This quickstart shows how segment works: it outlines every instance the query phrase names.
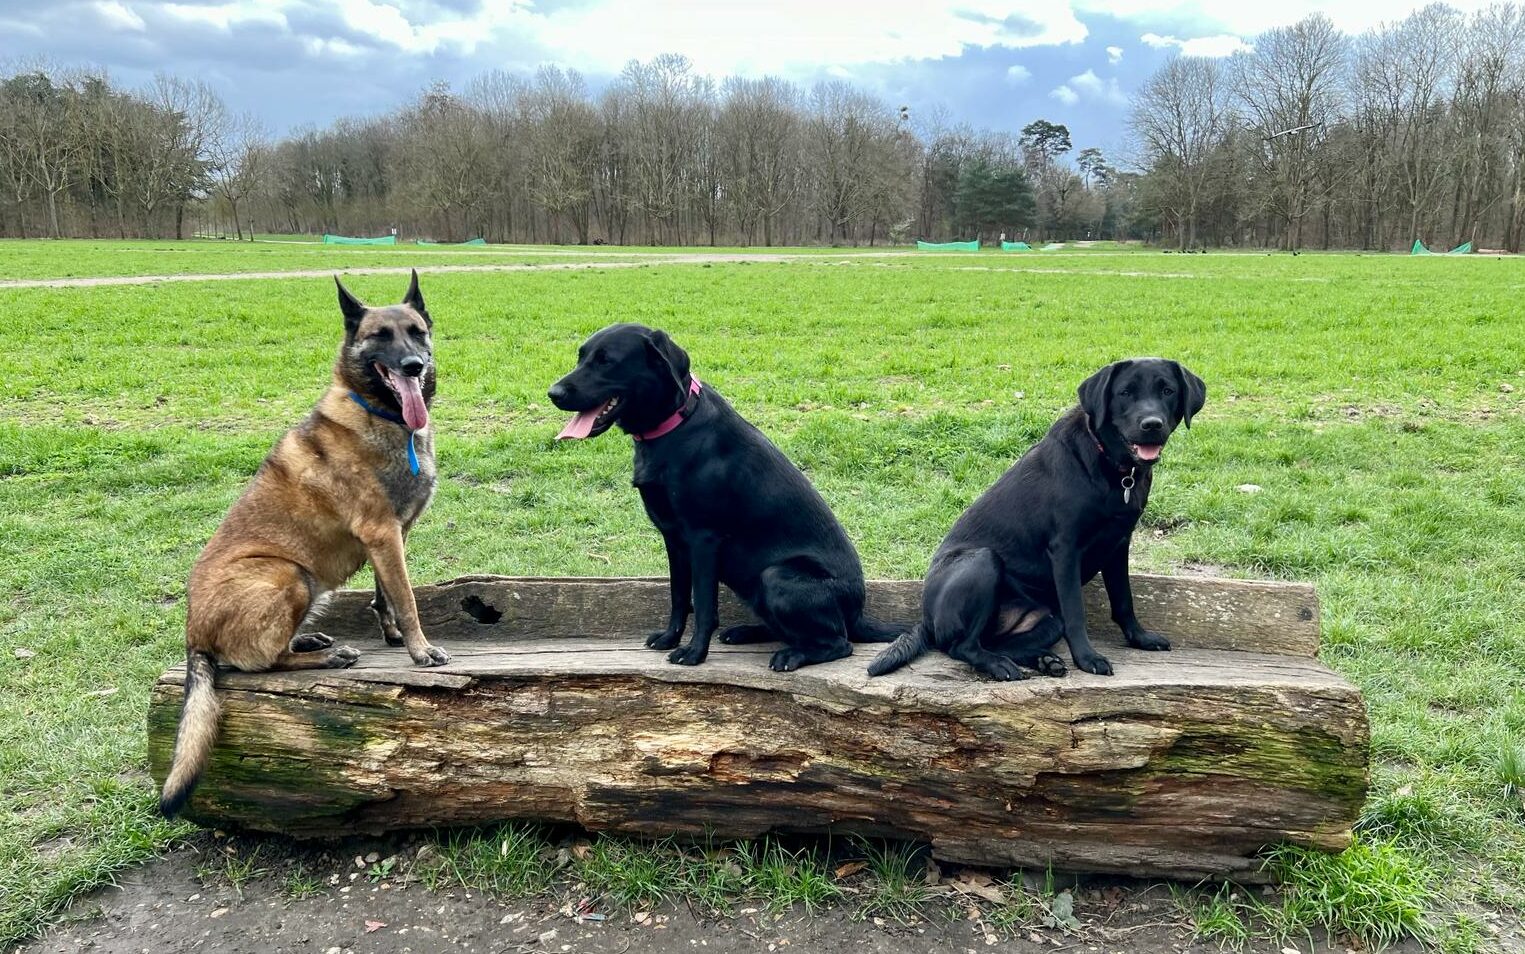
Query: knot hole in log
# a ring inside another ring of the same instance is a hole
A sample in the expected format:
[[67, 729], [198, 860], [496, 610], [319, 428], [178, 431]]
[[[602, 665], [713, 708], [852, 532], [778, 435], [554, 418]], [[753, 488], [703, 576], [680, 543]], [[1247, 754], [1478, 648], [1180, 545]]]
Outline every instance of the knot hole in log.
[[462, 600], [461, 605], [462, 610], [479, 623], [486, 625], [494, 624], [500, 621], [503, 613], [474, 594]]

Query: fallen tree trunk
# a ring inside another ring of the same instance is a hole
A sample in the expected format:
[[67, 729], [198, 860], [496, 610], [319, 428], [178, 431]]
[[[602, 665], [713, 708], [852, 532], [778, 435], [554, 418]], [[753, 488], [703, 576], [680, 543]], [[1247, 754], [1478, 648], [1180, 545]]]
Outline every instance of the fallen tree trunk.
[[[1093, 600], [1092, 627], [1117, 674], [997, 683], [977, 678], [966, 666], [933, 653], [892, 676], [869, 680], [863, 669], [880, 646], [858, 646], [854, 657], [781, 675], [766, 668], [773, 646], [719, 646], [701, 667], [677, 667], [639, 641], [665, 619], [665, 581], [531, 580], [477, 577], [418, 589], [427, 634], [454, 655], [444, 669], [414, 669], [403, 650], [383, 649], [363, 593], [343, 593], [318, 627], [366, 653], [351, 670], [269, 674], [221, 673], [224, 730], [189, 814], [201, 822], [313, 837], [512, 818], [572, 822], [594, 830], [729, 837], [831, 830], [926, 840], [938, 858], [965, 863], [1113, 872], [1142, 876], [1259, 878], [1261, 850], [1283, 842], [1335, 850], [1347, 844], [1367, 786], [1367, 722], [1359, 691], [1315, 660], [1319, 620], [1311, 586], [1181, 578], [1136, 578], [1140, 618], [1177, 641], [1171, 653], [1144, 653], [1111, 642], [1104, 608]], [[150, 760], [156, 778], [163, 779], [179, 714], [183, 667], [162, 676], [149, 707]], [[873, 583], [869, 607], [886, 619], [914, 617], [917, 583]]]

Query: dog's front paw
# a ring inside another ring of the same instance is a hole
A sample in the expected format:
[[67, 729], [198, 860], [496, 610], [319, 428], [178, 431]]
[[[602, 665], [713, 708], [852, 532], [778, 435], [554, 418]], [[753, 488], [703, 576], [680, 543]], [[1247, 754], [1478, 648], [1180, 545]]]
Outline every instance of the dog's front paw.
[[983, 667], [985, 672], [993, 678], [1002, 681], [1015, 681], [1027, 679], [1027, 675], [1017, 663], [1009, 658], [997, 656], [993, 658]]
[[1086, 672], [1098, 675], [1111, 676], [1113, 672], [1110, 662], [1104, 657], [1094, 652], [1086, 656], [1075, 659], [1076, 666]]
[[326, 664], [328, 668], [347, 668], [354, 665], [361, 655], [359, 651], [349, 646], [342, 646], [332, 650], [327, 659]]
[[699, 647], [691, 643], [673, 650], [668, 657], [669, 662], [680, 665], [693, 666], [704, 662], [707, 657], [707, 647]]
[[1034, 668], [1043, 675], [1056, 678], [1065, 676], [1067, 669], [1061, 659], [1053, 653], [1043, 652], [1036, 658]]
[[431, 667], [442, 666], [448, 663], [451, 657], [444, 649], [431, 645], [427, 645], [421, 654], [413, 656], [414, 663], [421, 667]]
[[1125, 636], [1127, 643], [1134, 648], [1151, 651], [1167, 651], [1172, 647], [1167, 637], [1145, 630], [1138, 630]]
[[646, 638], [645, 645], [649, 648], [659, 650], [670, 650], [677, 646], [681, 638], [681, 632], [665, 630], [653, 633]]

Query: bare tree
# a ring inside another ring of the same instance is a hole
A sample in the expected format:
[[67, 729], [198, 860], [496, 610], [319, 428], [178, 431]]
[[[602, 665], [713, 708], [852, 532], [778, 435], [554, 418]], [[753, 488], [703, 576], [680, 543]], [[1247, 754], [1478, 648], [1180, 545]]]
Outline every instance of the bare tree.
[[[209, 117], [207, 141], [208, 167], [215, 192], [227, 205], [234, 222], [236, 236], [240, 242], [244, 238], [239, 208], [242, 201], [259, 189], [268, 170], [270, 156], [268, 135], [262, 123], [251, 114], [232, 115], [219, 103]], [[254, 238], [251, 227], [250, 240]]]
[[594, 191], [594, 162], [598, 154], [600, 123], [598, 114], [588, 102], [581, 77], [574, 72], [564, 72], [554, 67], [545, 67], [538, 72], [534, 83], [524, 94], [522, 105], [531, 165], [530, 186], [532, 196], [553, 217], [562, 217], [572, 225], [579, 243], [587, 244], [590, 232], [589, 213]]
[[1266, 205], [1282, 224], [1283, 241], [1288, 249], [1301, 246], [1304, 220], [1318, 197], [1314, 193], [1326, 155], [1325, 144], [1340, 111], [1347, 40], [1326, 15], [1314, 14], [1289, 27], [1271, 30], [1257, 37], [1252, 51], [1237, 53], [1233, 59], [1233, 85], [1248, 121], [1261, 137], [1259, 155]]
[[1159, 196], [1165, 212], [1176, 223], [1179, 247], [1185, 249], [1196, 244], [1199, 208], [1203, 205], [1212, 171], [1212, 160], [1232, 121], [1219, 62], [1209, 59], [1178, 55], [1155, 72], [1136, 96], [1130, 118], [1131, 128], [1159, 185]]
[[799, 185], [800, 111], [798, 90], [786, 82], [771, 78], [756, 80], [734, 79], [726, 83], [723, 102], [717, 121], [724, 179], [727, 185], [725, 195], [745, 244], [752, 244], [760, 223], [765, 246], [774, 244], [775, 220], [795, 198]]

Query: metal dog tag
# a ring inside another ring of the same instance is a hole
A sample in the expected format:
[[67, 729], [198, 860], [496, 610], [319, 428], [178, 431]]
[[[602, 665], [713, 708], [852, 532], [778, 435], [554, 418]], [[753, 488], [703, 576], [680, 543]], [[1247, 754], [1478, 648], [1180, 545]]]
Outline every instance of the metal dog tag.
[[1122, 478], [1121, 483], [1123, 491], [1123, 502], [1126, 504], [1130, 502], [1131, 496], [1131, 492], [1136, 483], [1135, 478], [1136, 468], [1135, 468]]

